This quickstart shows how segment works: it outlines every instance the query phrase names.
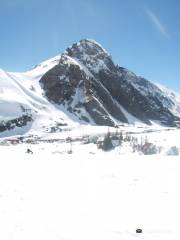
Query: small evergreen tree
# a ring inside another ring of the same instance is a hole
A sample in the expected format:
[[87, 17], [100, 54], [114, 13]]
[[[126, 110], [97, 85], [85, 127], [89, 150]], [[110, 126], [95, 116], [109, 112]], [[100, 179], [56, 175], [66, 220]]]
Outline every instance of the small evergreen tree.
[[120, 138], [120, 142], [124, 141], [123, 140], [123, 135], [121, 130], [119, 137]]
[[103, 141], [102, 146], [101, 146], [104, 151], [108, 151], [114, 148], [113, 147], [113, 146], [111, 138], [109, 131], [106, 136], [105, 136]]

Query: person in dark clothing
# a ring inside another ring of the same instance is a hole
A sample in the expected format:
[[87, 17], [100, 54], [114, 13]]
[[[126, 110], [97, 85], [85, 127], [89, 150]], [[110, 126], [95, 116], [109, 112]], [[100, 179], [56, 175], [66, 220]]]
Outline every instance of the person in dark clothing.
[[31, 154], [33, 154], [33, 151], [32, 150], [28, 148], [26, 152], [26, 153]]

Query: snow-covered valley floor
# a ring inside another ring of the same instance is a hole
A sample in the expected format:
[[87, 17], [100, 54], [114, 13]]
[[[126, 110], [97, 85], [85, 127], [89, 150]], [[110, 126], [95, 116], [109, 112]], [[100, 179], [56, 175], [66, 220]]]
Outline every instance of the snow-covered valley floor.
[[[25, 151], [27, 146], [23, 145], [0, 147], [0, 239], [7, 240], [68, 240], [72, 239], [83, 240], [89, 239], [98, 240], [131, 240], [135, 239], [156, 240], [180, 240], [180, 187], [179, 189], [180, 176], [179, 172], [180, 166], [179, 156], [166, 156], [158, 155], [146, 156], [134, 154], [128, 154], [120, 155], [115, 152], [104, 152], [100, 151], [95, 154], [91, 153], [90, 146], [84, 151], [76, 151], [72, 154], [61, 154], [58, 150], [58, 145], [51, 144], [43, 144], [36, 146], [32, 146], [34, 154], [26, 154]], [[136, 228], [143, 228], [143, 234], [135, 233]], [[52, 145], [58, 151], [50, 151]]]

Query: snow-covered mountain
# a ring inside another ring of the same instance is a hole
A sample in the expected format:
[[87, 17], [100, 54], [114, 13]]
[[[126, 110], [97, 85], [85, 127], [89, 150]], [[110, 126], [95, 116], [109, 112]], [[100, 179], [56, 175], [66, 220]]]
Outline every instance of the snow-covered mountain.
[[180, 115], [180, 96], [172, 91], [168, 90], [161, 86], [154, 84], [124, 68], [115, 65], [111, 57], [101, 45], [94, 41], [85, 39], [67, 48], [65, 52], [57, 56], [38, 65], [32, 70], [22, 73], [11, 73], [0, 70], [0, 136], [3, 136], [27, 133], [36, 134], [40, 132], [57, 131], [84, 124], [115, 126], [121, 123], [134, 123], [141, 122], [145, 124], [149, 124], [156, 123], [168, 126], [174, 126], [175, 121], [179, 119]]

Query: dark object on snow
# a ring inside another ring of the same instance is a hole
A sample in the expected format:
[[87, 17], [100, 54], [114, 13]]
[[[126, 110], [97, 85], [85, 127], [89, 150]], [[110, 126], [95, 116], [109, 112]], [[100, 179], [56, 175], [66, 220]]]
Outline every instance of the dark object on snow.
[[67, 152], [68, 154], [72, 154], [72, 150], [68, 150]]
[[147, 142], [142, 146], [142, 151], [144, 155], [149, 155], [156, 154], [158, 152], [156, 146], [154, 144]]
[[136, 233], [142, 233], [143, 232], [142, 229], [136, 229]]
[[99, 144], [98, 148], [99, 148], [105, 151], [109, 151], [113, 149], [114, 147], [112, 143], [112, 141], [109, 131], [106, 136], [105, 136], [103, 141], [101, 141], [103, 142]]
[[33, 151], [32, 150], [28, 148], [26, 152], [26, 153], [31, 154], [33, 154]]

